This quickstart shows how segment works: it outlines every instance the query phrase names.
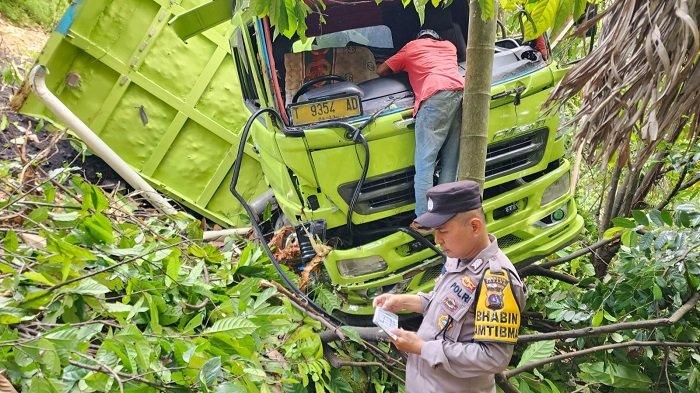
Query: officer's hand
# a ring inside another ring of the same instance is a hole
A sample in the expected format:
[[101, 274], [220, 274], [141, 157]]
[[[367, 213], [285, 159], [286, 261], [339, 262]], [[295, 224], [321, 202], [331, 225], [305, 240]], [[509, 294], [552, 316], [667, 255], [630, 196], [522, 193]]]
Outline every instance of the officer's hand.
[[420, 355], [424, 341], [414, 332], [408, 331], [401, 329], [396, 329], [391, 332], [397, 337], [393, 342], [397, 349], [406, 352]]
[[373, 307], [380, 307], [387, 311], [395, 313], [401, 310], [400, 298], [396, 295], [392, 294], [383, 294], [374, 298], [373, 303]]

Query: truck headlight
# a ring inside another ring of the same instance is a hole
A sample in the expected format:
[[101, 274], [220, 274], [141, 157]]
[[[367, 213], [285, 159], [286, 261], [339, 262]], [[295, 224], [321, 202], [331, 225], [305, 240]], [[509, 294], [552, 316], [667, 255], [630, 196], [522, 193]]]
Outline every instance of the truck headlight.
[[570, 175], [571, 174], [567, 173], [552, 184], [545, 190], [541, 199], [541, 206], [547, 205], [549, 203], [555, 200], [568, 192], [570, 188]]
[[388, 266], [386, 262], [379, 256], [369, 256], [367, 257], [338, 260], [337, 264], [339, 272], [344, 276], [354, 277], [386, 270]]

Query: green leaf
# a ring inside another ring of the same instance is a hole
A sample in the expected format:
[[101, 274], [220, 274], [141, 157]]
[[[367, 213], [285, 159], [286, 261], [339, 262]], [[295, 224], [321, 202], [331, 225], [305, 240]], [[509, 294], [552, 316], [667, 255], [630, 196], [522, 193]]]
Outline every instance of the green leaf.
[[494, 5], [495, 1], [493, 0], [478, 0], [479, 5], [481, 13], [481, 16], [482, 20], [486, 21], [494, 17]]
[[605, 239], [610, 239], [612, 238], [619, 233], [625, 230], [624, 228], [618, 227], [612, 227], [610, 228], [609, 228], [604, 232], [603, 237]]
[[596, 362], [594, 363], [584, 363], [579, 365], [580, 372], [578, 375], [581, 380], [588, 383], [596, 385], [597, 384], [601, 384], [610, 385], [612, 382], [612, 378], [606, 371], [604, 362]]
[[658, 209], [653, 209], [648, 212], [649, 220], [657, 226], [662, 226], [665, 224], [664, 223], [661, 217], [661, 213]]
[[632, 215], [636, 223], [640, 225], [647, 226], [649, 225], [649, 218], [648, 218], [646, 213], [642, 211], [638, 210], [632, 210]]
[[596, 327], [600, 326], [604, 318], [604, 311], [601, 309], [596, 312], [593, 317], [592, 320], [591, 326]]
[[664, 223], [669, 226], [672, 226], [673, 224], [673, 220], [672, 215], [667, 211], [665, 210], [660, 213], [660, 217], [663, 223]]
[[651, 379], [639, 371], [634, 367], [618, 364], [607, 364], [606, 371], [612, 376], [612, 383], [608, 384], [614, 388], [635, 389], [640, 389], [647, 390], [652, 383]]
[[551, 393], [560, 393], [560, 391], [556, 385], [551, 380], [547, 379], [545, 379], [545, 381], [549, 386], [551, 390]]
[[252, 307], [255, 310], [261, 309], [265, 304], [266, 301], [277, 293], [277, 289], [273, 287], [272, 287], [265, 289], [263, 292], [258, 295]]
[[663, 296], [662, 293], [662, 291], [658, 284], [654, 283], [652, 287], [653, 297], [655, 301], [661, 300]]
[[555, 347], [555, 340], [547, 340], [533, 343], [528, 346], [523, 353], [519, 363], [516, 367], [519, 367], [528, 363], [539, 360], [544, 359], [552, 355], [554, 351]]
[[145, 296], [149, 306], [150, 326], [154, 333], [161, 334], [162, 330], [159, 320], [159, 311], [156, 302], [150, 294], [145, 294]]
[[109, 207], [109, 202], [104, 193], [100, 188], [94, 185], [87, 183], [83, 183], [80, 187], [83, 193], [83, 202], [82, 206], [84, 210], [92, 210], [96, 212], [101, 212], [105, 210]]
[[51, 280], [41, 273], [34, 271], [28, 271], [30, 272], [26, 272], [22, 273], [22, 276], [34, 282], [51, 286], [55, 285], [58, 282]]
[[96, 241], [108, 244], [113, 244], [115, 239], [112, 226], [110, 221], [100, 213], [95, 213], [83, 221], [86, 230]]
[[5, 306], [0, 308], [0, 325], [6, 325], [15, 324], [25, 320], [30, 320], [34, 318], [34, 317], [30, 315], [28, 311], [15, 307]]
[[604, 311], [604, 318], [609, 321], [612, 322], [617, 322], [618, 319], [613, 316], [606, 311]]
[[244, 384], [234, 381], [232, 382], [228, 382], [218, 385], [215, 391], [217, 393], [247, 393], [248, 391]]
[[164, 280], [166, 287], [170, 287], [173, 281], [177, 281], [180, 273], [181, 264], [180, 253], [179, 249], [173, 249], [167, 257], [163, 259], [163, 262], [165, 269], [166, 276], [165, 276]]
[[358, 331], [349, 326], [341, 326], [340, 329], [350, 340], [363, 345], [363, 341]]
[[73, 211], [69, 212], [49, 212], [49, 216], [53, 221], [64, 222], [71, 222], [76, 220], [80, 217], [80, 213], [76, 211]]
[[556, 36], [563, 28], [572, 15], [574, 6], [574, 0], [560, 0], [554, 20], [552, 28], [552, 36]]
[[200, 388], [205, 391], [209, 391], [208, 386], [214, 382], [218, 379], [221, 373], [221, 357], [213, 357], [206, 361], [200, 370], [198, 377], [198, 380], [200, 384]]
[[538, 0], [534, 5], [528, 4], [525, 9], [530, 13], [530, 18], [524, 22], [525, 30], [525, 41], [529, 41], [539, 37], [553, 25], [559, 5], [559, 0]]
[[3, 241], [3, 246], [5, 250], [9, 252], [13, 252], [13, 253], [17, 251], [19, 247], [19, 240], [14, 230], [8, 230], [5, 234]]
[[104, 294], [110, 291], [107, 287], [90, 278], [79, 281], [80, 282], [75, 286], [67, 286], [60, 289], [60, 293], [78, 294], [85, 295], [90, 295], [95, 296]]
[[36, 377], [31, 379], [31, 384], [28, 390], [22, 390], [31, 393], [59, 393], [65, 391], [65, 387], [62, 382], [49, 379]]
[[630, 247], [636, 246], [638, 238], [639, 237], [635, 231], [629, 230], [625, 231], [621, 237], [621, 241], [623, 245]]
[[150, 309], [147, 307], [136, 307], [131, 305], [120, 303], [106, 303], [105, 306], [108, 312], [119, 315], [120, 314], [128, 314], [135, 310], [137, 312], [144, 312]]
[[636, 226], [634, 221], [628, 218], [621, 217], [617, 217], [612, 219], [612, 223], [616, 226], [618, 227], [629, 228], [635, 228]]
[[342, 304], [340, 299], [334, 292], [323, 287], [321, 287], [316, 290], [316, 294], [315, 301], [326, 311], [330, 313], [337, 309], [340, 309]]
[[45, 221], [49, 218], [49, 211], [47, 207], [38, 207], [30, 212], [27, 217], [32, 221], [36, 223], [41, 223]]
[[50, 235], [47, 240], [47, 250], [77, 261], [90, 261], [98, 259], [90, 250], [71, 244], [59, 238]]
[[256, 325], [248, 320], [238, 316], [221, 319], [217, 321], [209, 328], [204, 331], [205, 334], [209, 334], [221, 332], [226, 332], [236, 338], [241, 338], [251, 334], [257, 329]]
[[580, 18], [583, 14], [585, 12], [588, 0], [574, 0], [574, 4], [573, 13], [574, 19], [576, 19]]
[[187, 334], [193, 332], [195, 328], [199, 327], [203, 321], [204, 317], [204, 313], [197, 313], [193, 318], [189, 320], [182, 333]]
[[624, 338], [621, 334], [614, 332], [616, 333], [612, 333], [610, 337], [611, 337], [611, 339], [617, 343], [623, 342]]
[[131, 310], [126, 317], [126, 321], [130, 321], [142, 308], [144, 301], [145, 297], [141, 296], [137, 302], [134, 305]]
[[333, 368], [331, 371], [331, 375], [330, 382], [328, 387], [331, 392], [342, 393], [353, 393], [353, 389], [349, 382], [344, 378], [342, 374], [338, 368]]

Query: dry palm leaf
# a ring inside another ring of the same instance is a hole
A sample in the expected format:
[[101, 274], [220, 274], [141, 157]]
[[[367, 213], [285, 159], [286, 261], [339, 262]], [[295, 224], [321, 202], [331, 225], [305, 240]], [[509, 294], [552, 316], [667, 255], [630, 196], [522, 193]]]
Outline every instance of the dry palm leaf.
[[[617, 153], [627, 148], [635, 131], [645, 141], [650, 154], [660, 141], [667, 139], [679, 123], [700, 115], [700, 33], [697, 26], [700, 16], [700, 0], [616, 0], [606, 9], [604, 27], [596, 49], [574, 67], [552, 94], [549, 102], [563, 102], [581, 93], [582, 102], [579, 112], [571, 121], [580, 128], [576, 136], [576, 146], [583, 145], [589, 159], [607, 161]], [[583, 33], [590, 25], [580, 26], [579, 32]], [[696, 127], [698, 122], [690, 122]]]

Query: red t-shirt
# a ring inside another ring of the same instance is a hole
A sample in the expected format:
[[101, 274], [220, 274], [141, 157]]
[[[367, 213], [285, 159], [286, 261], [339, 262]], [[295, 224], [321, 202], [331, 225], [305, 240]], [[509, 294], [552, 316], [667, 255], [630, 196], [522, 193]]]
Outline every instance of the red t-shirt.
[[410, 83], [413, 89], [415, 97], [413, 116], [415, 116], [422, 102], [438, 92], [444, 90], [461, 90], [464, 86], [464, 78], [459, 74], [455, 47], [450, 41], [421, 38], [409, 42], [398, 52], [384, 63], [394, 72], [404, 71], [408, 73]]

